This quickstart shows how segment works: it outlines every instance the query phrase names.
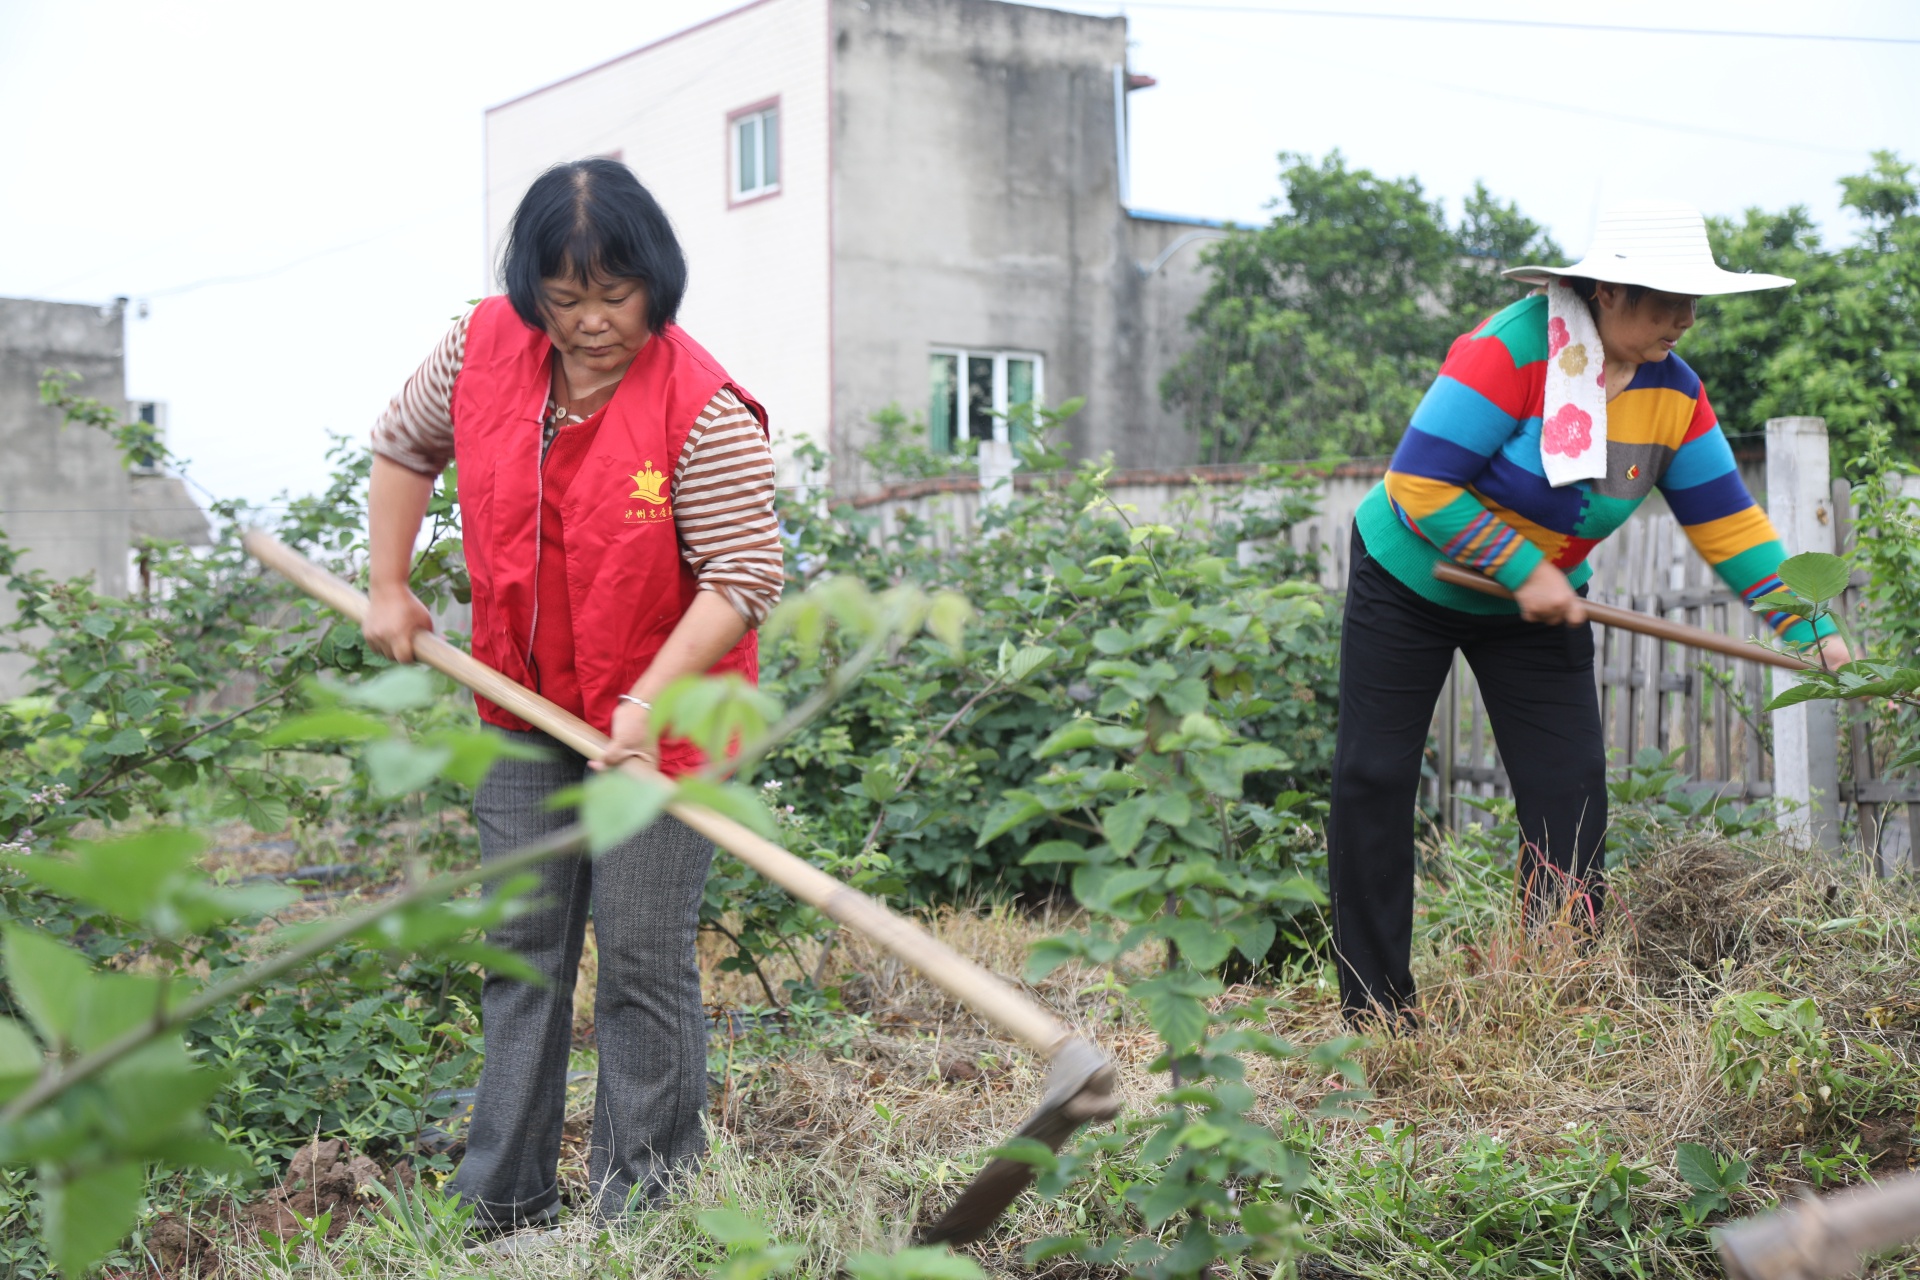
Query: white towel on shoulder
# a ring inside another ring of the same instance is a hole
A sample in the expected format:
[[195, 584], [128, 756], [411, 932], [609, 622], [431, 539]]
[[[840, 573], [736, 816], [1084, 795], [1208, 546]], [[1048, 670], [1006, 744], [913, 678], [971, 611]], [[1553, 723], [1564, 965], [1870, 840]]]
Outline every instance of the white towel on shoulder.
[[1588, 305], [1568, 288], [1556, 281], [1548, 285], [1548, 354], [1542, 422], [1541, 452], [1546, 478], [1555, 489], [1580, 480], [1601, 479], [1607, 475], [1605, 370], [1601, 341]]

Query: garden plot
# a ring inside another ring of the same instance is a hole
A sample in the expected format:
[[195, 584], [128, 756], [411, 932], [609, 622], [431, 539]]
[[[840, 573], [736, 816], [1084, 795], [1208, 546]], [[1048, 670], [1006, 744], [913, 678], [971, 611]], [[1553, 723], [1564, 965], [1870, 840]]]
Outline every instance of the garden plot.
[[[1373, 1094], [1359, 1119], [1315, 1119], [1314, 1103], [1342, 1082], [1299, 1062], [1257, 1071], [1258, 1118], [1307, 1154], [1312, 1173], [1299, 1194], [1304, 1275], [1718, 1275], [1706, 1228], [1804, 1186], [1828, 1188], [1912, 1165], [1920, 1078], [1920, 899], [1770, 847], [1691, 839], [1662, 846], [1617, 879], [1605, 937], [1522, 936], [1507, 926], [1497, 878], [1479, 876], [1471, 844], [1429, 849], [1419, 973], [1428, 1017], [1420, 1032], [1358, 1049]], [[1042, 1072], [945, 997], [857, 939], [847, 939], [827, 995], [767, 1017], [752, 977], [718, 969], [725, 945], [703, 947], [706, 989], [715, 1006], [756, 1015], [717, 1018], [710, 1049], [712, 1154], [682, 1204], [611, 1233], [579, 1220], [485, 1259], [485, 1275], [693, 1275], [720, 1261], [695, 1219], [701, 1211], [734, 1204], [804, 1251], [801, 1274], [828, 1275], [854, 1253], [897, 1248], [968, 1179], [983, 1149], [1009, 1133], [1037, 1094]], [[994, 1276], [1093, 1274], [1073, 1260], [1030, 1266], [1021, 1251], [1033, 1239], [1092, 1226], [1128, 1227], [1124, 1186], [1141, 1172], [1135, 1154], [1108, 1159], [1097, 1176], [1054, 1201], [1030, 1194], [973, 1256]], [[1114, 999], [1099, 969], [1074, 962], [1037, 984], [1039, 993], [1119, 1062], [1130, 1114], [1145, 1114], [1166, 1079], [1151, 1070], [1160, 1042], [1135, 1008]], [[460, 1273], [368, 1213], [304, 1256], [304, 1274], [405, 1276]], [[1030, 944], [1059, 930], [1062, 920], [1005, 909], [939, 913], [935, 933], [1003, 974], [1018, 973]], [[1339, 1033], [1336, 997], [1313, 965], [1231, 991], [1277, 997], [1271, 1029], [1305, 1044]], [[227, 1268], [275, 1275], [268, 1253], [243, 1231], [210, 1227]], [[590, 1004], [580, 1004], [578, 1062], [590, 1064]], [[1875, 1276], [1907, 1275], [1918, 1253], [1876, 1265]], [[564, 1170], [572, 1196], [584, 1199], [583, 1160]], [[591, 1114], [587, 1085], [571, 1105], [575, 1129]]]

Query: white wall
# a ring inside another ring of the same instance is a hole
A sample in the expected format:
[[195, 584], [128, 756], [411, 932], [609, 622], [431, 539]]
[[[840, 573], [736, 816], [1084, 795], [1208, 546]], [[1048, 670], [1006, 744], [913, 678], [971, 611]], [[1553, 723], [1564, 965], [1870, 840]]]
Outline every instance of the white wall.
[[[486, 118], [486, 231], [488, 292], [497, 292], [497, 256], [514, 207], [534, 178], [552, 162], [617, 152], [665, 207], [688, 255], [691, 281], [679, 323], [768, 408], [776, 441], [811, 438], [825, 447], [830, 410], [829, 51], [826, 0], [762, 0], [489, 111]], [[730, 111], [778, 96], [781, 116], [781, 190], [776, 196], [729, 208], [727, 117]]]

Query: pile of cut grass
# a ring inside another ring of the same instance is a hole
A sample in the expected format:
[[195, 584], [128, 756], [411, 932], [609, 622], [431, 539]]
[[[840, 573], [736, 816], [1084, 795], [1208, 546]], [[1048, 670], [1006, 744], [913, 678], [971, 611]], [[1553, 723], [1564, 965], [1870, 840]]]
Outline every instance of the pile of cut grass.
[[[1313, 1119], [1314, 1104], [1337, 1085], [1300, 1063], [1256, 1070], [1265, 1120], [1312, 1155], [1314, 1175], [1302, 1195], [1308, 1276], [1719, 1275], [1704, 1223], [1683, 1208], [1694, 1192], [1675, 1172], [1676, 1147], [1697, 1142], [1753, 1170], [1731, 1193], [1734, 1215], [1759, 1210], [1798, 1185], [1837, 1185], [1912, 1164], [1920, 1089], [1920, 897], [1910, 884], [1878, 882], [1780, 848], [1690, 839], [1659, 849], [1614, 879], [1607, 925], [1598, 938], [1554, 930], [1532, 937], [1514, 926], [1501, 879], [1461, 846], [1429, 850], [1417, 968], [1425, 1016], [1417, 1033], [1371, 1040], [1359, 1052], [1374, 1093], [1365, 1119]], [[844, 941], [842, 1007], [795, 1017], [789, 1029], [716, 1036], [711, 1155], [682, 1203], [610, 1233], [578, 1220], [523, 1251], [433, 1263], [395, 1237], [358, 1224], [305, 1265], [308, 1276], [687, 1276], [711, 1270], [718, 1256], [694, 1222], [700, 1210], [732, 1203], [762, 1218], [776, 1239], [805, 1249], [801, 1274], [828, 1276], [854, 1252], [897, 1249], [967, 1181], [984, 1149], [1010, 1133], [1041, 1093], [1042, 1070], [946, 997], [867, 944]], [[1827, 1101], [1809, 1100], [1805, 1063], [1771, 1062], [1751, 1098], [1727, 1088], [1716, 1061], [1711, 1026], [1725, 996], [1757, 990], [1812, 1000], [1824, 1021], [1829, 1067], [1847, 1081]], [[1115, 1001], [1100, 972], [1067, 966], [1039, 986], [1038, 995], [1116, 1058], [1129, 1111], [1141, 1115], [1165, 1080], [1148, 1073], [1156, 1041], [1136, 1012]], [[1026, 1268], [1021, 1246], [1048, 1233], [1132, 1226], [1115, 1186], [1101, 1178], [1050, 1204], [1029, 1196], [973, 1254], [993, 1275], [1089, 1275], [1071, 1259]], [[940, 914], [934, 932], [1002, 974], [1018, 974], [1031, 941], [1075, 924], [998, 909]], [[1273, 1028], [1303, 1046], [1343, 1033], [1334, 992], [1318, 964], [1233, 993], [1281, 997]], [[739, 1008], [762, 998], [753, 979], [712, 969], [721, 950], [706, 955], [709, 999]], [[282, 1275], [258, 1249], [236, 1240], [224, 1248], [230, 1274]], [[1876, 1263], [1873, 1276], [1920, 1275], [1920, 1250]], [[564, 1174], [584, 1203], [583, 1169], [573, 1160]]]

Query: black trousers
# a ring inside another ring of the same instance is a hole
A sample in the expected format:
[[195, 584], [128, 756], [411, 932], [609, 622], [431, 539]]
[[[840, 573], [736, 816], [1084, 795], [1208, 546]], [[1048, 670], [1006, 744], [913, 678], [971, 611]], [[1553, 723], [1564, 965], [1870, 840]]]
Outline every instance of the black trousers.
[[1394, 1017], [1414, 1003], [1410, 963], [1413, 911], [1415, 815], [1422, 759], [1436, 703], [1456, 650], [1464, 653], [1476, 677], [1513, 790], [1522, 837], [1517, 882], [1532, 916], [1577, 894], [1581, 914], [1598, 908], [1601, 847], [1607, 822], [1604, 745], [1596, 695], [1592, 627], [1569, 628], [1462, 612], [1425, 600], [1369, 557], [1356, 528], [1342, 634], [1339, 710], [1329, 832], [1331, 904], [1342, 1005], [1350, 1019], [1372, 1010]]

